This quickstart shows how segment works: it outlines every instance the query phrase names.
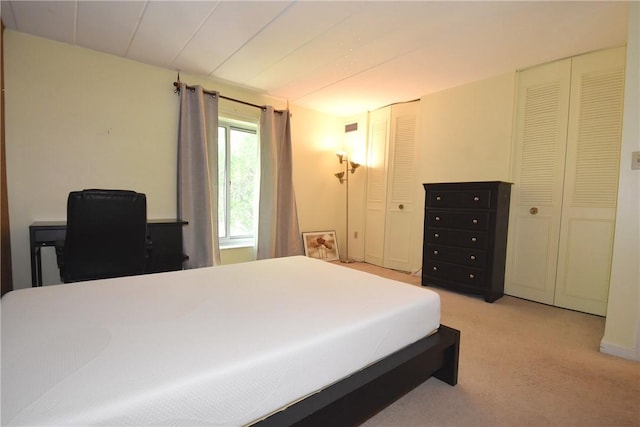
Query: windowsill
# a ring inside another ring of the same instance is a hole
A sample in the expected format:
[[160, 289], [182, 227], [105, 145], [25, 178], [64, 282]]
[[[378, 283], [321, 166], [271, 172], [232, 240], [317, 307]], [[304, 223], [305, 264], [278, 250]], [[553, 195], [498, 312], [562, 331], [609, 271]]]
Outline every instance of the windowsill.
[[220, 244], [220, 249], [221, 251], [229, 249], [231, 249], [252, 248], [254, 246], [254, 242], [243, 241], [241, 242], [232, 242], [228, 243]]

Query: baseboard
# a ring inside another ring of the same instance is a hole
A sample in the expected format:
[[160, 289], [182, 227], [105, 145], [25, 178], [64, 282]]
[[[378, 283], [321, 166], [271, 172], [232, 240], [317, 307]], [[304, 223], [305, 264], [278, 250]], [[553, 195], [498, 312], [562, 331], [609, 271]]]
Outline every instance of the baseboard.
[[606, 342], [603, 339], [600, 344], [600, 351], [603, 353], [622, 358], [635, 361], [640, 361], [640, 355], [638, 349], [634, 348], [628, 348], [622, 347]]

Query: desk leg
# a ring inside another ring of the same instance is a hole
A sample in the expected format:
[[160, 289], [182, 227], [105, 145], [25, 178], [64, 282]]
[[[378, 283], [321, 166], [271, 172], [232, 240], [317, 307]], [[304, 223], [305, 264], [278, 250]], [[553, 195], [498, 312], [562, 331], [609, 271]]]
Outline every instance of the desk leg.
[[41, 286], [43, 285], [42, 276], [41, 255], [41, 247], [36, 248], [37, 274], [37, 286]]
[[42, 286], [42, 277], [41, 254], [41, 246], [36, 246], [32, 248], [31, 259], [31, 269], [32, 283], [32, 287], [37, 287]]
[[32, 241], [31, 243], [30, 253], [31, 269], [31, 277], [32, 287], [33, 287], [37, 286], [37, 282], [36, 261], [36, 248], [33, 243]]

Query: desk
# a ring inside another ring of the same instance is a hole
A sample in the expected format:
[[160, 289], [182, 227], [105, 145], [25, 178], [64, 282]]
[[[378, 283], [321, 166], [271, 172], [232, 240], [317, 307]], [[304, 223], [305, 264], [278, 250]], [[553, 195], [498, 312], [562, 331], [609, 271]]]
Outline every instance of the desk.
[[[154, 273], [158, 272], [180, 270], [186, 257], [183, 252], [182, 241], [182, 228], [188, 222], [174, 219], [159, 219], [147, 221], [147, 233], [151, 246], [150, 253], [145, 265], [145, 273]], [[42, 286], [41, 247], [55, 246], [56, 241], [64, 241], [66, 236], [66, 221], [41, 221], [32, 223], [29, 228], [30, 242], [31, 268], [32, 287]]]

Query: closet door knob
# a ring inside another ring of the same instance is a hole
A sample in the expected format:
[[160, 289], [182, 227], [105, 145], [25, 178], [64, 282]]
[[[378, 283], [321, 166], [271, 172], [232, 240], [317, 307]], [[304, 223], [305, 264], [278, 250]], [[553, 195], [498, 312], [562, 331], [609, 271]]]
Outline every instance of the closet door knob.
[[439, 201], [441, 201], [442, 200], [440, 196], [436, 196], [436, 200]]
[[438, 250], [434, 250], [433, 253], [434, 255], [438, 255], [439, 253], [439, 251]]
[[481, 199], [477, 196], [474, 196], [473, 200], [476, 202], [480, 200]]
[[435, 238], [439, 238], [440, 237], [438, 233], [435, 233], [434, 236]]
[[440, 217], [436, 216], [435, 219], [435, 221], [440, 221]]
[[434, 266], [433, 269], [433, 271], [437, 271], [438, 270], [437, 266]]

